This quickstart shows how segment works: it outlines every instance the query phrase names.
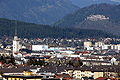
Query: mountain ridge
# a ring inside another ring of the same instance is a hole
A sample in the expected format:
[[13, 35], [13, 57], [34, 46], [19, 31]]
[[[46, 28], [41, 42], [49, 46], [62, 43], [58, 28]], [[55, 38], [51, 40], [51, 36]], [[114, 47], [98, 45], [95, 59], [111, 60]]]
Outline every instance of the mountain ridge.
[[81, 8], [89, 6], [93, 4], [108, 3], [109, 4], [120, 4], [120, 1], [114, 0], [71, 0], [71, 2], [75, 5], [79, 6]]
[[[107, 28], [106, 32], [107, 31], [117, 35], [120, 34], [119, 32], [120, 28], [119, 25], [120, 27], [120, 5], [103, 4], [96, 4], [94, 5], [93, 5], [86, 7], [80, 9], [72, 14], [70, 14], [54, 24], [56, 26], [67, 27], [72, 28], [70, 27], [75, 28], [77, 25], [77, 28], [79, 28], [83, 29], [87, 26], [85, 26], [84, 25], [85, 25], [87, 25], [88, 30], [89, 29], [91, 28], [95, 29], [104, 31], [104, 26], [106, 30]], [[104, 17], [102, 16], [109, 18], [108, 20], [91, 21], [91, 22], [87, 20], [85, 19], [90, 16], [93, 15], [94, 15], [98, 17], [98, 18], [100, 17]], [[85, 24], [83, 25], [82, 23], [83, 21], [84, 23]], [[102, 26], [101, 30], [99, 27], [101, 27]], [[89, 22], [89, 24], [87, 23]], [[98, 16], [99, 15], [101, 16]], [[86, 20], [86, 23], [85, 22]], [[101, 23], [98, 23], [99, 22]], [[95, 24], [97, 25], [94, 25]]]
[[14, 20], [18, 20], [26, 22], [41, 24], [51, 24], [62, 18], [64, 16], [68, 14], [73, 12], [78, 9], [78, 7], [74, 5], [68, 0], [23, 0], [25, 1], [21, 0], [1, 0], [0, 3], [0, 18], [5, 18]]
[[108, 37], [118, 37], [112, 34], [108, 33], [98, 30], [83, 29], [63, 28], [56, 27], [52, 27], [48, 25], [42, 25], [30, 23], [23, 22], [14, 20], [11, 20], [0, 18], [0, 35], [1, 37], [5, 35], [9, 36], [11, 36], [9, 37], [14, 36], [15, 30], [16, 27], [17, 29], [17, 33], [19, 37], [24, 38], [98, 38], [103, 37], [101, 38]]

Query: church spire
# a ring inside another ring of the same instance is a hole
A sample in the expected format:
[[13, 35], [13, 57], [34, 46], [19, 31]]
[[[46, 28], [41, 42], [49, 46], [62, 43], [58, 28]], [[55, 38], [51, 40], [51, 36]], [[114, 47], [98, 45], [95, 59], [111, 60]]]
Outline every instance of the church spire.
[[15, 31], [14, 36], [14, 40], [19, 40], [17, 36], [17, 21], [15, 19]]
[[15, 19], [15, 36], [17, 36], [17, 21]]

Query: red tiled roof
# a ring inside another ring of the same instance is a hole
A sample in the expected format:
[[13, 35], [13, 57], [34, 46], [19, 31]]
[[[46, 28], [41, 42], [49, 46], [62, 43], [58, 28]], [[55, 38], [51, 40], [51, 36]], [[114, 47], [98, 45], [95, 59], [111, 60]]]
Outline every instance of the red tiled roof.
[[62, 78], [61, 77], [66, 80], [72, 79], [72, 76], [71, 78], [69, 74], [60, 74], [58, 75], [59, 74], [55, 75], [57, 79], [58, 78]]
[[104, 77], [100, 77], [94, 80], [108, 80], [106, 79], [114, 80], [118, 80], [114, 78], [108, 78]]

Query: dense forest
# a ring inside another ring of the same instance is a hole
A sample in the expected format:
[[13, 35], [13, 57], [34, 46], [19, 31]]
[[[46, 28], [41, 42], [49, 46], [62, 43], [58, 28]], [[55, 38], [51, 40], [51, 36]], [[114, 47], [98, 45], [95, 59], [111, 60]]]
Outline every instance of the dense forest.
[[66, 28], [52, 27], [48, 25], [40, 25], [32, 23], [27, 23], [18, 21], [5, 19], [1, 18], [0, 21], [0, 36], [4, 36], [5, 35], [10, 36], [14, 36], [15, 30], [16, 28], [17, 30], [18, 36], [22, 38], [39, 38], [37, 37], [42, 38], [86, 38], [93, 37], [91, 38], [107, 37], [117, 37], [109, 33], [106, 33], [102, 31], [98, 30], [82, 29]]

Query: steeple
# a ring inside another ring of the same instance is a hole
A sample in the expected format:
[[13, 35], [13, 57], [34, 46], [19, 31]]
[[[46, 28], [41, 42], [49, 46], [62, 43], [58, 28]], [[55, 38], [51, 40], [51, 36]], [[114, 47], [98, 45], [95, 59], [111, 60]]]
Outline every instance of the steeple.
[[15, 28], [14, 39], [15, 41], [19, 40], [17, 34], [17, 21], [15, 19]]
[[17, 21], [15, 21], [15, 36], [17, 36]]
[[17, 35], [17, 21], [15, 21], [15, 32], [13, 42], [13, 55], [14, 57], [16, 52], [17, 54], [19, 51], [20, 48], [21, 50], [20, 40]]

